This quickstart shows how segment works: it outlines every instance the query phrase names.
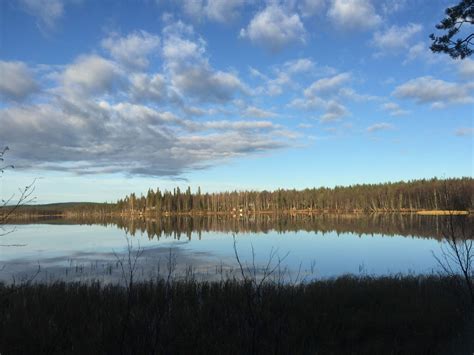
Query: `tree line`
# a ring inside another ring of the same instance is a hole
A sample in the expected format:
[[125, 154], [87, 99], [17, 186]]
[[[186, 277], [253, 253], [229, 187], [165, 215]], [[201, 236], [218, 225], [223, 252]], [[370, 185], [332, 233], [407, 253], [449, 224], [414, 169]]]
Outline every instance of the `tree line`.
[[[47, 218], [53, 216], [70, 217], [116, 215], [159, 215], [182, 214], [228, 214], [237, 215], [253, 213], [306, 212], [327, 212], [332, 213], [355, 212], [413, 212], [423, 210], [460, 210], [465, 211], [474, 210], [474, 179], [470, 177], [462, 178], [436, 179], [438, 178], [373, 184], [359, 184], [347, 186], [308, 188], [302, 190], [290, 189], [279, 189], [272, 191], [232, 191], [209, 193], [203, 193], [199, 187], [193, 192], [189, 186], [184, 191], [177, 187], [172, 190], [149, 189], [146, 194], [139, 195], [132, 193], [115, 202], [105, 203], [67, 203], [43, 205], [21, 205], [15, 212], [15, 218], [43, 217]], [[0, 207], [0, 215], [9, 209]]]
[[134, 192], [117, 202], [115, 209], [123, 213], [203, 213], [232, 213], [301, 211], [358, 212], [434, 210], [470, 210], [474, 203], [474, 179], [465, 177], [463, 178], [437, 179], [424, 179], [405, 182], [370, 184], [360, 184], [348, 186], [309, 188], [303, 190], [289, 189], [279, 189], [272, 191], [236, 191], [212, 193], [202, 193], [199, 187], [196, 192], [192, 192], [190, 187], [183, 191], [178, 187], [171, 190], [149, 189], [145, 195], [137, 196]]

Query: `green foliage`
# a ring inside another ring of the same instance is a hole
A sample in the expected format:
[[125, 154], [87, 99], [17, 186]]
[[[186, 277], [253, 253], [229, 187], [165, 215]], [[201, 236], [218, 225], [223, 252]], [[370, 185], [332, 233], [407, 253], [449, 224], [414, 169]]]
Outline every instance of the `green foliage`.
[[458, 38], [453, 41], [453, 37], [460, 34], [464, 24], [474, 24], [474, 0], [463, 0], [457, 5], [446, 9], [446, 16], [436, 27], [437, 29], [447, 31], [447, 33], [438, 37], [431, 33], [430, 37], [433, 42], [430, 48], [433, 52], [447, 53], [453, 58], [459, 58], [463, 59], [473, 53], [472, 44], [474, 40], [474, 33], [467, 34], [464, 38]]

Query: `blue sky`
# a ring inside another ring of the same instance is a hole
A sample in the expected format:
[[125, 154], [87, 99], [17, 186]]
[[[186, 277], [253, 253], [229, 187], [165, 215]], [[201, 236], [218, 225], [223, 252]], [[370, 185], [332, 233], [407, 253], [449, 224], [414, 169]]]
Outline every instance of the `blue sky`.
[[448, 56], [429, 52], [429, 36], [451, 2], [442, 0], [423, 1], [317, 0], [258, 1], [254, 0], [106, 1], [68, 0], [14, 0], [0, 3], [0, 143], [9, 147], [5, 163], [13, 163], [16, 169], [6, 171], [0, 181], [0, 192], [4, 199], [35, 179], [37, 202], [88, 201], [113, 201], [131, 192], [143, 193], [150, 187], [168, 188], [189, 186], [205, 190], [298, 188], [369, 183], [436, 177], [473, 176], [473, 145], [474, 59], [452, 60]]

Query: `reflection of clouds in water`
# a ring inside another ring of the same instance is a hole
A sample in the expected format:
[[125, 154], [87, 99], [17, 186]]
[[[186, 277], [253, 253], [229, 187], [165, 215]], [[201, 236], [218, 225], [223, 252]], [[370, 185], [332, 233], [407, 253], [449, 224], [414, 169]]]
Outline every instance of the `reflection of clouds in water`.
[[[0, 281], [9, 282], [16, 280], [27, 280], [36, 273], [40, 266], [41, 272], [35, 277], [35, 281], [45, 282], [58, 280], [75, 281], [92, 281], [117, 282], [123, 277], [118, 258], [122, 260], [127, 268], [128, 253], [124, 252], [118, 253], [111, 252], [109, 253], [77, 252], [68, 256], [62, 257], [53, 257], [45, 258], [35, 263], [30, 259], [11, 259], [0, 272]], [[177, 259], [175, 274], [184, 275], [191, 265], [197, 276], [209, 274], [209, 277], [217, 262], [212, 259], [212, 252], [184, 252], [179, 248], [180, 242], [166, 247], [144, 249], [138, 261], [135, 274], [137, 280], [153, 279], [160, 275], [164, 276], [167, 269], [167, 263], [170, 256]], [[132, 249], [132, 261], [134, 256], [138, 249]], [[208, 277], [201, 277], [207, 280]]]
[[[439, 249], [439, 243], [436, 239], [420, 238], [408, 238], [397, 235], [387, 236], [382, 233], [364, 234], [330, 230], [338, 225], [322, 223], [331, 219], [310, 217], [302, 219], [328, 227], [322, 231], [302, 231], [297, 218], [294, 231], [281, 232], [274, 229], [266, 229], [265, 233], [241, 230], [236, 236], [238, 253], [244, 265], [253, 265], [252, 246], [255, 251], [255, 261], [258, 268], [266, 264], [271, 250], [278, 250], [279, 257], [289, 254], [280, 267], [293, 274], [300, 269], [309, 278], [338, 276], [349, 273], [361, 274], [360, 265], [364, 265], [364, 274], [375, 275], [402, 273], [430, 273], [438, 267], [430, 251]], [[7, 236], [6, 243], [25, 243], [25, 248], [3, 248], [0, 257], [0, 266], [5, 264], [5, 268], [0, 274], [0, 280], [11, 281], [13, 275], [35, 273], [39, 262], [43, 270], [37, 279], [45, 281], [57, 279], [78, 280], [98, 279], [110, 282], [121, 278], [114, 251], [122, 257], [126, 256], [127, 246], [123, 230], [114, 225], [76, 225], [51, 224], [47, 225], [20, 225], [14, 235]], [[219, 279], [223, 273], [235, 278], [236, 263], [231, 232], [202, 228], [197, 231], [191, 231], [189, 238], [172, 237], [159, 239], [149, 239], [147, 233], [137, 233], [129, 238], [135, 251], [139, 244], [144, 251], [138, 266], [139, 272], [138, 279], [155, 278], [157, 268], [163, 272], [170, 249], [176, 257], [177, 274], [189, 274], [190, 270], [202, 279]], [[220, 227], [227, 228], [224, 220]], [[386, 225], [385, 230], [396, 227]], [[287, 228], [294, 228], [287, 223]], [[342, 224], [343, 229], [349, 226]]]

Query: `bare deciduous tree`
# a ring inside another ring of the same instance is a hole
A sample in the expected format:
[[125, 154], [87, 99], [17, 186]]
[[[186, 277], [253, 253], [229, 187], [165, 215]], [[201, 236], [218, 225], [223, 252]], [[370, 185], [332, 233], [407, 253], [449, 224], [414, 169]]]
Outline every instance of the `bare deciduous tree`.
[[466, 223], [469, 217], [462, 215], [455, 215], [453, 204], [447, 185], [445, 185], [444, 197], [446, 206], [451, 206], [449, 213], [442, 229], [442, 233], [444, 238], [444, 243], [441, 248], [441, 256], [433, 254], [441, 269], [448, 275], [456, 277], [461, 274], [473, 305], [474, 303], [474, 248], [474, 231], [466, 227]]
[[[33, 195], [35, 187], [35, 179], [33, 182], [23, 188], [19, 188], [19, 196], [14, 194], [10, 195], [7, 199], [1, 198], [0, 215], [0, 236], [8, 234], [14, 231], [14, 229], [6, 229], [5, 226], [12, 215], [18, 208], [26, 204], [33, 202], [36, 199]], [[0, 176], [4, 173], [6, 169], [14, 168], [14, 165], [4, 165], [4, 157], [9, 148], [5, 147], [4, 149], [0, 151]]]
[[453, 276], [457, 276], [461, 275], [467, 288], [471, 300], [474, 305], [474, 284], [473, 280], [474, 276], [474, 235], [469, 235], [466, 229], [466, 225], [465, 221], [466, 217], [460, 216], [449, 215], [446, 223], [446, 227], [443, 233], [445, 241], [441, 248], [441, 256], [433, 255], [442, 269], [447, 274]]

